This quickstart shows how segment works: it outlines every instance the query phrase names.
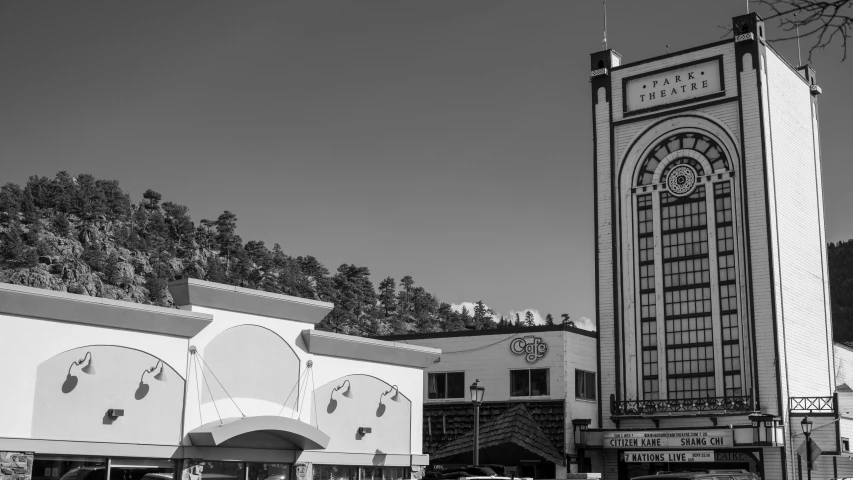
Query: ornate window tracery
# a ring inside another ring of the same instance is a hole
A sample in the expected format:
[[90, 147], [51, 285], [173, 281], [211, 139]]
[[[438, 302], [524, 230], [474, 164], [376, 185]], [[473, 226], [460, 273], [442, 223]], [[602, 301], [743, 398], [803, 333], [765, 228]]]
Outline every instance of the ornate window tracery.
[[652, 184], [656, 172], [660, 164], [671, 154], [680, 150], [687, 150], [695, 152], [705, 158], [708, 162], [712, 171], [706, 171], [702, 164], [694, 158], [686, 157], [681, 157], [667, 163], [661, 178], [665, 178], [671, 168], [684, 164], [689, 164], [700, 175], [706, 175], [717, 171], [730, 169], [729, 163], [722, 148], [708, 136], [692, 132], [685, 132], [670, 136], [653, 148], [643, 161], [637, 177], [636, 185], [647, 185]]
[[731, 171], [731, 166], [724, 149], [709, 136], [696, 132], [682, 132], [662, 138], [643, 158], [635, 176], [634, 187], [656, 185], [653, 189], [636, 189], [635, 223], [637, 300], [636, 318], [639, 336], [641, 394], [643, 399], [685, 399], [743, 395], [739, 331], [736, 247], [731, 175], [713, 175]]

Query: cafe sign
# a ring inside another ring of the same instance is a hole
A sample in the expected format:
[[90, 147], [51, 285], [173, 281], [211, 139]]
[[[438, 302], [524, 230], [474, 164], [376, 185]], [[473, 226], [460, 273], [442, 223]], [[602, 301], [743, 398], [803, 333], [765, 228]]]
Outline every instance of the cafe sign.
[[713, 95], [724, 95], [722, 56], [713, 58], [690, 63], [625, 78], [623, 82], [623, 108], [625, 113], [640, 112], [662, 108], [700, 100]]
[[627, 463], [680, 463], [703, 462], [715, 462], [714, 451], [660, 451], [658, 452], [624, 452], [624, 461]]
[[527, 362], [530, 363], [534, 363], [543, 357], [544, 357], [548, 350], [548, 346], [541, 337], [528, 336], [516, 338], [510, 342], [510, 348], [511, 352], [517, 355], [524, 355]]
[[604, 433], [604, 448], [688, 448], [703, 447], [720, 448], [733, 446], [733, 430], [681, 430], [677, 431], [637, 431]]

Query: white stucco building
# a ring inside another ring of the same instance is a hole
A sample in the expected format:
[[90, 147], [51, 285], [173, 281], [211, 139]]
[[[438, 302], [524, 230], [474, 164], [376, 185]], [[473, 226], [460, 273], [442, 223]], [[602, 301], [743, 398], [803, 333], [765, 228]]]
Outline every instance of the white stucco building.
[[3, 334], [4, 395], [0, 396], [0, 463], [7, 468], [29, 468], [33, 480], [211, 480], [394, 479], [420, 477], [429, 458], [422, 454], [422, 369], [438, 357], [440, 350], [316, 331], [313, 327], [332, 309], [332, 304], [184, 278], [168, 286], [180, 310], [148, 306], [0, 283], [0, 330]]

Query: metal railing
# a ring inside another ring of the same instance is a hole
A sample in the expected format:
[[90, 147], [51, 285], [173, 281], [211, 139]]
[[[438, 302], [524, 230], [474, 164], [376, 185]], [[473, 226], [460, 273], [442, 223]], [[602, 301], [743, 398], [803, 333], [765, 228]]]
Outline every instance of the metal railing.
[[789, 397], [789, 412], [798, 413], [829, 412], [835, 412], [834, 396], [826, 396], [824, 397]]
[[611, 414], [619, 416], [626, 415], [650, 415], [658, 413], [689, 412], [750, 412], [754, 410], [751, 396], [734, 396], [730, 397], [715, 397], [684, 399], [633, 400], [611, 402]]

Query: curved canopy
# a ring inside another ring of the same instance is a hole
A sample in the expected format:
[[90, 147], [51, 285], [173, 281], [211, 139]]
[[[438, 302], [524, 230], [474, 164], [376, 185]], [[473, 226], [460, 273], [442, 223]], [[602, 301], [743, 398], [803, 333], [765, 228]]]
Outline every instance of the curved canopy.
[[329, 443], [330, 437], [313, 426], [294, 419], [276, 416], [256, 416], [256, 417], [224, 419], [221, 423], [217, 421], [203, 425], [189, 432], [189, 437], [193, 445], [209, 447], [217, 446], [255, 448], [290, 448], [294, 447], [305, 450], [325, 449]]

